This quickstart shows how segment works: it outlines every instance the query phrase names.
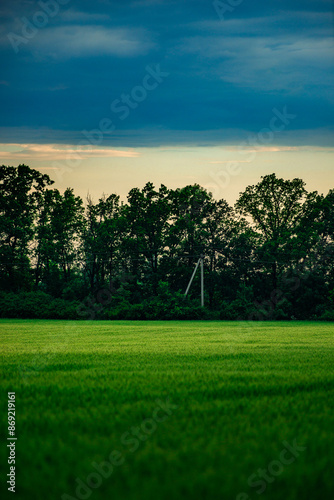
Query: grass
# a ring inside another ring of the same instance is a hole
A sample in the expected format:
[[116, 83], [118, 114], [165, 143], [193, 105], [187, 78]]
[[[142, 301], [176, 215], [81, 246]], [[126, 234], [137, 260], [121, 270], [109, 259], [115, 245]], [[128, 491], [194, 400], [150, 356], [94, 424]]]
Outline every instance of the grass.
[[[25, 500], [82, 499], [166, 500], [171, 499], [242, 500], [258, 498], [260, 491], [262, 500], [312, 500], [334, 498], [334, 429], [333, 394], [334, 384], [333, 363], [334, 325], [330, 323], [296, 322], [83, 322], [19, 320], [1, 320], [1, 428], [6, 436], [7, 391], [16, 391], [16, 491], [16, 498]], [[3, 471], [8, 474], [7, 449], [3, 439], [0, 451]], [[112, 458], [115, 464], [104, 468], [105, 479], [97, 472], [92, 463], [110, 462]], [[283, 451], [287, 443], [305, 447], [293, 455]], [[164, 411], [157, 406], [167, 399], [176, 407]], [[280, 465], [280, 456], [288, 457], [291, 463]], [[83, 488], [89, 478], [93, 481], [89, 489]], [[77, 491], [77, 477], [83, 482]]]

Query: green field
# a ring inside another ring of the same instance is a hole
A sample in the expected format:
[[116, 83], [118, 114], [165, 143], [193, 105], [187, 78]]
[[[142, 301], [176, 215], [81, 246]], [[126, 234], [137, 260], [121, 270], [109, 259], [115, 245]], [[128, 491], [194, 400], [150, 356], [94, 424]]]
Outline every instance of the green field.
[[[312, 500], [334, 498], [334, 381], [333, 366], [334, 324], [304, 322], [89, 322], [14, 320], [1, 320], [1, 428], [3, 437], [7, 437], [7, 391], [16, 391], [16, 498], [27, 500], [88, 498], [99, 500], [229, 499]], [[6, 440], [2, 439], [1, 466], [3, 474], [8, 473]]]

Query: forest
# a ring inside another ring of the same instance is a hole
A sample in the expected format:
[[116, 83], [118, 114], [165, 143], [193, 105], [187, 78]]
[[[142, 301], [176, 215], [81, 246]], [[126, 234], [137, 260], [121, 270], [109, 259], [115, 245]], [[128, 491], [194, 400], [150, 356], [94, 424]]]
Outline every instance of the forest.
[[[3, 165], [0, 170], [0, 316], [6, 318], [84, 319], [151, 319], [294, 320], [334, 320], [334, 188], [326, 194], [307, 191], [303, 179], [284, 180], [273, 174], [263, 176], [257, 184], [248, 186], [241, 194], [233, 207], [223, 199], [217, 200], [198, 183], [173, 190], [161, 185], [158, 189], [149, 181], [142, 189], [132, 188], [124, 202], [116, 194], [104, 195], [96, 202], [88, 196], [84, 201], [69, 187], [62, 193], [51, 186], [55, 183], [47, 175], [22, 164], [17, 167]], [[188, 296], [183, 296], [197, 261], [202, 254], [204, 259], [205, 307], [200, 304], [200, 275], [196, 274]]]

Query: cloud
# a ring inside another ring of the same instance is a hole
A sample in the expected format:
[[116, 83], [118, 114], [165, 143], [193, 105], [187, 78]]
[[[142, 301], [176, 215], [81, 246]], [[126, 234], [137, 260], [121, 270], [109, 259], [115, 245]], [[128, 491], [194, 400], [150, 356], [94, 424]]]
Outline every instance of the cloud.
[[278, 13], [274, 12], [269, 15], [265, 15], [227, 19], [223, 22], [218, 19], [202, 20], [188, 24], [188, 30], [200, 32], [206, 35], [210, 34], [240, 37], [247, 36], [272, 37], [288, 35], [292, 34], [318, 38], [325, 36], [332, 36], [333, 32], [334, 12], [330, 11], [326, 12], [314, 12], [296, 11], [287, 10], [287, 11]]
[[72, 9], [69, 9], [60, 13], [62, 21], [73, 23], [84, 23], [91, 24], [97, 22], [102, 22], [108, 20], [110, 16], [107, 14], [80, 11]]
[[[1, 131], [2, 142], [26, 144], [79, 143], [83, 130], [95, 129], [103, 117], [109, 117], [116, 126], [115, 133], [103, 136], [103, 147], [113, 147], [170, 145], [239, 143], [268, 126], [273, 108], [281, 110], [285, 107], [297, 117], [285, 130], [275, 135], [275, 142], [291, 146], [303, 144], [326, 146], [333, 143], [333, 38], [333, 16], [330, 12], [331, 1], [291, 0], [242, 2], [221, 22], [211, 2], [179, 0], [100, 0], [96, 2], [73, 0], [19, 48], [16, 55], [7, 37], [9, 31], [21, 34], [23, 16], [32, 21], [40, 4], [33, 1], [17, 0], [8, 2], [0, 39], [0, 54], [2, 70], [0, 87]], [[128, 119], [120, 120], [121, 113], [113, 113], [110, 106], [116, 99], [127, 99], [134, 88], [142, 85], [146, 65], [152, 67], [157, 64], [170, 75], [141, 102], [133, 103]]]
[[139, 152], [131, 150], [123, 150], [108, 148], [102, 148], [91, 146], [78, 147], [73, 145], [65, 146], [57, 144], [22, 144], [12, 143], [10, 144], [0, 144], [0, 160], [5, 159], [9, 161], [15, 160], [19, 161], [38, 160], [50, 161], [59, 160], [66, 160], [70, 158], [79, 158], [83, 160], [89, 158], [129, 157], [132, 158], [139, 156]]
[[151, 41], [145, 31], [141, 29], [113, 28], [96, 25], [87, 25], [83, 26], [75, 25], [67, 25], [41, 30], [38, 34], [31, 42], [31, 47], [37, 55], [45, 55], [50, 56], [56, 59], [69, 59], [75, 57], [87, 58], [93, 56], [99, 56], [108, 55], [120, 57], [131, 57], [145, 55], [154, 48], [155, 44]]
[[[133, 6], [136, 7], [148, 7], [158, 5], [163, 5], [163, 4], [165, 0], [136, 0], [133, 2]], [[170, 1], [169, 0], [169, 4], [176, 3], [176, 0], [172, 1], [174, 2]]]
[[230, 164], [232, 162], [245, 163], [249, 163], [252, 161], [248, 160], [242, 160], [236, 159], [238, 160], [230, 159], [228, 160], [220, 160], [208, 161], [208, 163], [213, 164]]
[[185, 39], [180, 49], [186, 54], [197, 54], [200, 58], [212, 63], [208, 71], [223, 81], [239, 86], [253, 88], [258, 90], [297, 89], [304, 91], [304, 85], [323, 85], [332, 83], [332, 72], [329, 70], [333, 56], [334, 42], [332, 38], [301, 38], [294, 35], [269, 37], [237, 37], [216, 35], [218, 36], [198, 36]]
[[[265, 153], [269, 152], [271, 153], [275, 152], [292, 151], [298, 151], [299, 149], [298, 147], [282, 146], [259, 146], [255, 148], [257, 149], [249, 149], [245, 148], [244, 147], [243, 152], [254, 153], [254, 152], [259, 153]], [[238, 151], [238, 148], [230, 148], [229, 150], [233, 151], [234, 150]]]

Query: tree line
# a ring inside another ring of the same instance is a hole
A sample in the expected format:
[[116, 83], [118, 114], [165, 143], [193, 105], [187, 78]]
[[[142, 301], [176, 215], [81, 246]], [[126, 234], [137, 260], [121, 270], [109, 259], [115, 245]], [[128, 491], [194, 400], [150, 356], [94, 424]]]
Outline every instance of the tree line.
[[[219, 318], [224, 319], [334, 319], [334, 274], [333, 259], [334, 217], [334, 189], [329, 190], [327, 195], [306, 191], [303, 179], [284, 180], [273, 174], [263, 176], [259, 182], [246, 188], [232, 208], [224, 199], [215, 200], [210, 192], [197, 184], [171, 190], [162, 184], [158, 189], [149, 181], [142, 189], [132, 188], [123, 204], [117, 194], [104, 195], [95, 203], [89, 196], [85, 202], [68, 187], [63, 194], [53, 187], [51, 178], [23, 164], [16, 167], [0, 166], [0, 314], [4, 317], [21, 317], [165, 319]], [[205, 294], [205, 308], [199, 307], [200, 281], [196, 275], [187, 300], [183, 295], [200, 254], [204, 254]]]

